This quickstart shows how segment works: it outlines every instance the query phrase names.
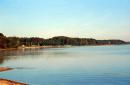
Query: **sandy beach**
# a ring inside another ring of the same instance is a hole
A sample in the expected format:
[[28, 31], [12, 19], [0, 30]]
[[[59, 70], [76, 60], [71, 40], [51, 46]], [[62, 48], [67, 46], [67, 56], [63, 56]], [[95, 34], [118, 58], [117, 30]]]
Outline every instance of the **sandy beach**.
[[0, 72], [11, 70], [14, 68], [1, 67], [0, 68]]
[[0, 85], [28, 85], [23, 83], [22, 83], [10, 80], [4, 79], [0, 79]]

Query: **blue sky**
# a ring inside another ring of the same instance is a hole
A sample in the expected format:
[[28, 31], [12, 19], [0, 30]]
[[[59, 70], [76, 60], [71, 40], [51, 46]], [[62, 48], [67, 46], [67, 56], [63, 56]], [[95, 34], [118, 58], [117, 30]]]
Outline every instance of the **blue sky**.
[[8, 36], [17, 36], [22, 37], [29, 36], [27, 37], [34, 36], [48, 38], [50, 37], [62, 35], [62, 36], [79, 37], [83, 37], [101, 39], [122, 39], [128, 41], [130, 41], [130, 37], [129, 39], [130, 33], [130, 0], [0, 0], [0, 32], [1, 32]]

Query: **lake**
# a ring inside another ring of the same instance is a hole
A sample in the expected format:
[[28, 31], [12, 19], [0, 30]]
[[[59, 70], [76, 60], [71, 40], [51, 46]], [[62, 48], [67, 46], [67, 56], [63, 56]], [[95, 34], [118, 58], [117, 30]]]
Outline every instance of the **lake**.
[[31, 85], [130, 85], [130, 45], [115, 45], [111, 46], [79, 46], [81, 47], [76, 46], [67, 48], [54, 48], [34, 49], [24, 49], [20, 50], [4, 51], [0, 51], [0, 66], [3, 67], [9, 67], [14, 68], [14, 70], [3, 72], [0, 73], [0, 78], [11, 79], [9, 80], [14, 80], [30, 84]]

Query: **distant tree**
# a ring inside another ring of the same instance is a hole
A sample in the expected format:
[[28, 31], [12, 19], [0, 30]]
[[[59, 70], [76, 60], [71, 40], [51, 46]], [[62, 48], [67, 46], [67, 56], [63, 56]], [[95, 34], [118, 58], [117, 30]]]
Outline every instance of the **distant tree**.
[[4, 37], [4, 34], [2, 33], [0, 33], [0, 37]]
[[5, 37], [0, 36], [0, 48], [4, 48], [3, 49], [7, 48], [7, 45], [8, 39]]
[[19, 38], [15, 37], [8, 37], [8, 41], [7, 46], [9, 48], [17, 48], [20, 44]]

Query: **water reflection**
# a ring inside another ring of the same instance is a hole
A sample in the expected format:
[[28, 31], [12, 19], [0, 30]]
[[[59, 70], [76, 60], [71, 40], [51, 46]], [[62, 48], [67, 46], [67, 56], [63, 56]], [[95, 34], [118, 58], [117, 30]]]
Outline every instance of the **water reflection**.
[[1, 62], [0, 66], [7, 66], [15, 68], [18, 68], [15, 70], [13, 70], [9, 72], [1, 74], [0, 76], [4, 78], [7, 78], [24, 82], [26, 82], [32, 85], [63, 85], [92, 85], [129, 85], [130, 71], [130, 51], [129, 53], [130, 47], [128, 46], [104, 46], [98, 47], [94, 46], [92, 47], [81, 47], [61, 48], [40, 49], [26, 49], [22, 50], [4, 51], [0, 53], [1, 57], [0, 58]]
[[26, 49], [12, 50], [4, 50], [0, 51], [0, 64], [4, 63], [4, 60], [17, 59], [21, 57], [22, 56], [29, 56], [30, 55], [32, 57], [38, 55], [36, 56], [41, 55], [44, 53], [39, 50], [44, 50], [40, 48], [35, 48], [37, 49]]

